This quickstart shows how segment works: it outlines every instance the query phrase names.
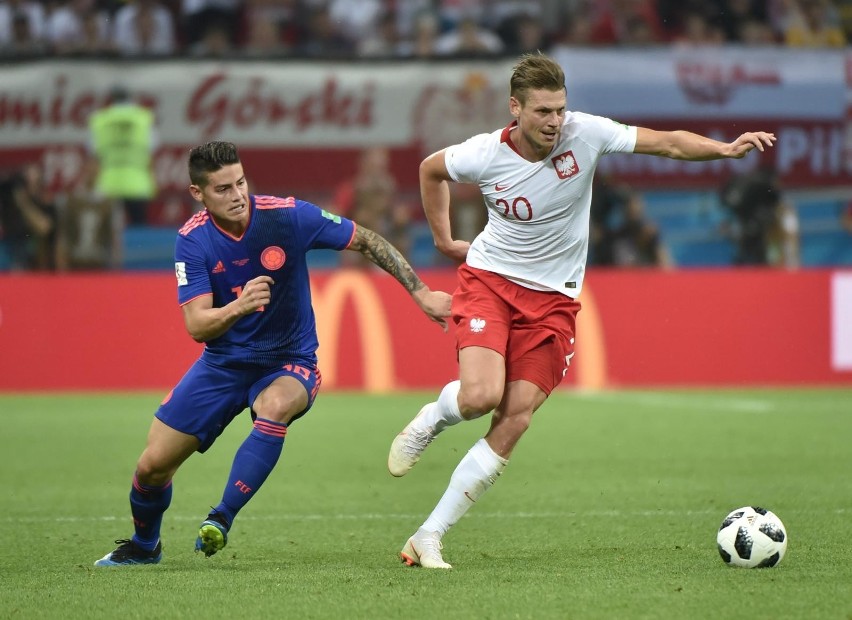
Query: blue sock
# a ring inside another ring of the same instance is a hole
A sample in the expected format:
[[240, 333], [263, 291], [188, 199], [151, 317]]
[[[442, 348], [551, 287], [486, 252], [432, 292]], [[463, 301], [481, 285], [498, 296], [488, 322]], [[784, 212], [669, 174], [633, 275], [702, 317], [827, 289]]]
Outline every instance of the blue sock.
[[253, 429], [236, 453], [228, 481], [220, 504], [214, 508], [214, 512], [224, 516], [228, 524], [232, 524], [236, 515], [254, 495], [267, 478], [279, 459], [287, 430], [287, 425], [260, 418], [256, 418]]
[[170, 481], [164, 486], [147, 486], [139, 483], [136, 475], [134, 474], [130, 498], [131, 509], [135, 530], [132, 540], [140, 547], [149, 551], [153, 550], [159, 541], [161, 524], [163, 515], [169, 506], [172, 498], [172, 482]]

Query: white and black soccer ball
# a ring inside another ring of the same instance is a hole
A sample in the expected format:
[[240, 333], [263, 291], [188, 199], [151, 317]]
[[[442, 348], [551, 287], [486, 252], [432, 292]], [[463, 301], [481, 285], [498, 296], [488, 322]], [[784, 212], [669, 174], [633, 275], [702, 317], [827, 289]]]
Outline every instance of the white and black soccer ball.
[[728, 565], [746, 568], [766, 568], [776, 566], [784, 557], [788, 542], [787, 532], [781, 520], [772, 512], [760, 507], [746, 506], [730, 512], [722, 522], [717, 535], [718, 550], [722, 558]]

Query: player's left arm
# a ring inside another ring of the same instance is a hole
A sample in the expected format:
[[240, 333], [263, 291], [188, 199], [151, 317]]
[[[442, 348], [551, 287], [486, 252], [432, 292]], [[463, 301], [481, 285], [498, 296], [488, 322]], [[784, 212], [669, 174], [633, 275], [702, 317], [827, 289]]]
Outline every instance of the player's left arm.
[[726, 158], [741, 158], [754, 149], [762, 152], [768, 147], [773, 146], [776, 139], [775, 134], [764, 132], [745, 132], [732, 142], [728, 143], [715, 140], [705, 136], [682, 130], [672, 131], [659, 131], [637, 126], [637, 137], [633, 153], [648, 154], [683, 160], [702, 161]]
[[441, 291], [431, 291], [421, 280], [407, 261], [397, 249], [379, 234], [357, 224], [354, 237], [347, 249], [359, 252], [369, 260], [388, 273], [401, 283], [421, 309], [431, 320], [440, 324], [445, 332], [447, 328], [446, 317], [450, 316], [451, 295]]

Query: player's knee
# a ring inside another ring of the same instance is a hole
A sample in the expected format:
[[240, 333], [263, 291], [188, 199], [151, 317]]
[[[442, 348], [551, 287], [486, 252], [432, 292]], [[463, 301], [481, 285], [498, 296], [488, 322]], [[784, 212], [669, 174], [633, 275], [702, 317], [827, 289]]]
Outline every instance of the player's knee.
[[462, 386], [459, 395], [459, 405], [462, 415], [466, 418], [471, 419], [485, 414], [496, 408], [499, 404], [502, 397], [502, 392], [485, 385], [478, 384], [470, 386]]
[[162, 486], [169, 482], [173, 474], [172, 468], [159, 461], [147, 451], [140, 457], [137, 463], [136, 470], [136, 478], [139, 483], [148, 486]]
[[518, 441], [530, 426], [532, 418], [532, 411], [528, 412], [518, 412], [510, 414], [500, 413], [495, 413], [496, 417], [492, 427], [500, 429], [500, 434], [510, 441], [512, 445]]
[[519, 438], [524, 434], [531, 424], [532, 416], [532, 411], [510, 416], [507, 421], [511, 427], [512, 434]]
[[307, 406], [307, 398], [295, 398], [286, 394], [268, 394], [262, 398], [258, 398], [253, 407], [254, 412], [258, 417], [283, 424], [287, 424], [299, 413]]

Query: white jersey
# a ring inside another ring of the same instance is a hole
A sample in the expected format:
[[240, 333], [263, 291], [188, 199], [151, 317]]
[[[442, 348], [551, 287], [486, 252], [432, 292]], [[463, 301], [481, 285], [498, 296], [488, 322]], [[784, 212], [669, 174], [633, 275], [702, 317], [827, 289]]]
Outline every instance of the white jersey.
[[471, 245], [466, 262], [472, 267], [497, 273], [525, 287], [537, 290], [557, 291], [573, 298], [578, 296], [582, 288], [587, 258], [593, 175], [600, 157], [606, 153], [634, 151], [637, 132], [636, 127], [623, 125], [610, 119], [578, 112], [567, 112], [558, 142], [548, 157], [538, 162], [531, 162], [523, 158], [509, 138], [509, 133], [515, 123], [501, 130], [475, 136], [446, 150], [445, 161], [450, 176], [457, 182], [478, 184], [488, 211], [488, 223]]

